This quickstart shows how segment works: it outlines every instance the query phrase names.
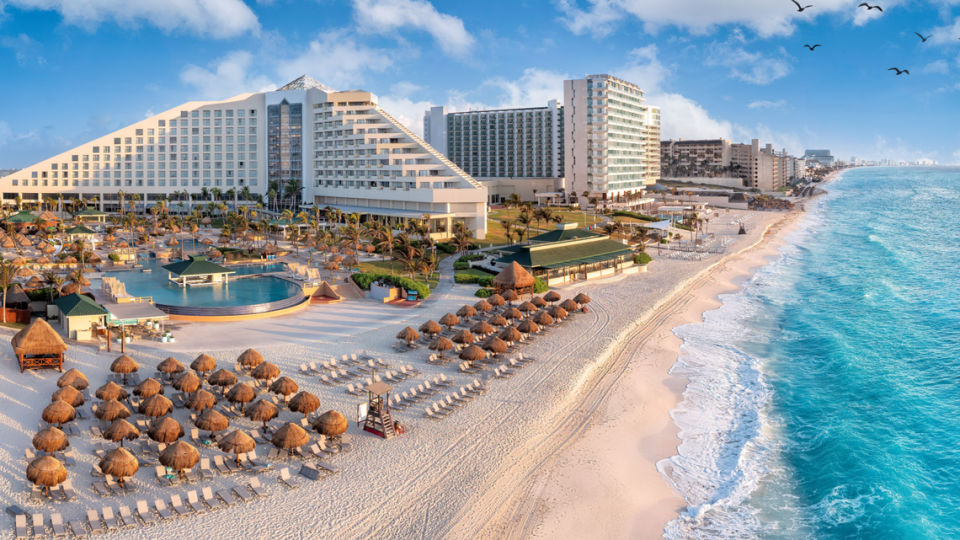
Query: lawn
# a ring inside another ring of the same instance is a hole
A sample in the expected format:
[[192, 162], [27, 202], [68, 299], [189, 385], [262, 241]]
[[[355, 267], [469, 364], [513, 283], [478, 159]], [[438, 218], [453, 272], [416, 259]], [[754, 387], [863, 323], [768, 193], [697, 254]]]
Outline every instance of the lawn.
[[[359, 269], [361, 273], [391, 274], [391, 262], [387, 260], [385, 261], [363, 262], [359, 263]], [[393, 261], [393, 274], [405, 277], [409, 277], [409, 273], [404, 272], [403, 264]], [[435, 289], [438, 284], [438, 279], [432, 278], [426, 281], [431, 290]], [[451, 255], [438, 252], [438, 263]], [[423, 283], [423, 277], [420, 273], [415, 276], [415, 281]], [[434, 273], [434, 278], [438, 275]]]
[[475, 268], [471, 268], [466, 270], [461, 270], [455, 271], [456, 275], [475, 275], [480, 277], [491, 276], [496, 275], [481, 269]]

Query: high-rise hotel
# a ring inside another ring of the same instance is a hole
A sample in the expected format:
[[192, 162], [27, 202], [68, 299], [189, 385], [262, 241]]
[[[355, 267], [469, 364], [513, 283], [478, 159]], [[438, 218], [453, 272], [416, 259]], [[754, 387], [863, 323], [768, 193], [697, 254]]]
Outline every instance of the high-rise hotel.
[[138, 195], [149, 206], [162, 199], [182, 198], [188, 207], [191, 202], [180, 194], [232, 190], [239, 195], [247, 189], [257, 200], [274, 188], [281, 192], [291, 185], [302, 185], [302, 208], [317, 205], [395, 222], [430, 215], [431, 229], [438, 239], [450, 235], [454, 222], [462, 221], [481, 239], [486, 231], [486, 188], [379, 107], [375, 94], [361, 90], [335, 91], [305, 75], [276, 91], [245, 94], [221, 101], [189, 102], [1, 178], [2, 200], [8, 204], [18, 196], [27, 202], [56, 197], [97, 199], [102, 210], [117, 210], [120, 191]]

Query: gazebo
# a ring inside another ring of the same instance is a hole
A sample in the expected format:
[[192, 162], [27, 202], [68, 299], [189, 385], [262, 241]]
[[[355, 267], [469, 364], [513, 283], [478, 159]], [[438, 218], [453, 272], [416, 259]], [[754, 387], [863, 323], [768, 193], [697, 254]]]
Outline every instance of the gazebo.
[[395, 434], [393, 422], [389, 406], [389, 394], [393, 388], [384, 382], [375, 382], [365, 387], [365, 389], [368, 393], [367, 413], [364, 428], [365, 431], [378, 435], [386, 439], [392, 438]]
[[89, 207], [73, 214], [73, 218], [79, 221], [92, 221], [104, 223], [109, 215], [110, 214], [97, 210], [97, 209]]
[[533, 289], [536, 282], [535, 278], [518, 263], [513, 261], [493, 279], [492, 284], [497, 293], [507, 290], [513, 290], [520, 294], [533, 293]]
[[67, 239], [71, 241], [80, 240], [86, 241], [92, 239], [96, 233], [89, 228], [83, 225], [77, 225], [64, 231], [67, 236]]
[[228, 281], [228, 275], [236, 273], [218, 264], [208, 261], [206, 256], [190, 256], [190, 260], [186, 260], [163, 266], [162, 268], [168, 271], [169, 280], [181, 286], [209, 285]]
[[21, 374], [25, 369], [38, 369], [55, 368], [62, 372], [63, 359], [67, 347], [58, 333], [43, 319], [38, 318], [15, 335], [11, 341], [15, 354], [19, 362]]

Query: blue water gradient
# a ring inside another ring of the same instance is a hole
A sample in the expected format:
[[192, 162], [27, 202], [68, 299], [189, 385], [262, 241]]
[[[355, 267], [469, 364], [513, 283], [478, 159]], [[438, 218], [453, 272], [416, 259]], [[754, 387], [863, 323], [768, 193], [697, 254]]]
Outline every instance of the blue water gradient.
[[817, 201], [799, 231], [789, 236], [780, 261], [762, 270], [741, 292], [724, 297], [725, 306], [705, 315], [705, 323], [678, 328], [685, 350], [673, 372], [692, 378], [683, 402], [673, 414], [685, 437], [678, 456], [661, 464], [692, 506], [666, 529], [667, 538], [864, 539], [884, 538], [929, 539], [960, 538], [960, 270], [960, 225], [960, 168], [862, 168], [844, 173], [842, 180], [826, 187], [831, 193]]

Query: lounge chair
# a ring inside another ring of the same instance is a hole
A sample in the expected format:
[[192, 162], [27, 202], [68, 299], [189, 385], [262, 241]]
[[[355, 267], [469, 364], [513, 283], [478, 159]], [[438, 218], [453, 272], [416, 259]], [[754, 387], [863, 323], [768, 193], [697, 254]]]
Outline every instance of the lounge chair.
[[438, 402], [434, 402], [432, 406], [433, 413], [441, 418], [446, 416], [453, 412], [452, 410], [445, 407], [441, 407]]
[[233, 496], [228, 490], [221, 490], [216, 493], [223, 501], [227, 506], [233, 506], [237, 504], [237, 500]]
[[36, 513], [32, 515], [33, 529], [33, 533], [34, 537], [39, 537], [44, 536], [46, 532], [43, 520], [43, 513]]
[[76, 455], [74, 449], [71, 449], [63, 454], [63, 459], [66, 467], [76, 466]]
[[78, 538], [88, 536], [85, 528], [80, 520], [70, 520], [68, 524], [70, 529], [74, 536]]
[[99, 514], [94, 510], [87, 510], [87, 520], [92, 532], [96, 534], [104, 532], [100, 519]]
[[123, 491], [123, 489], [118, 482], [117, 483], [112, 475], [105, 475], [105, 479], [104, 483], [106, 484], [107, 488], [116, 493], [119, 493]]
[[183, 475], [188, 482], [192, 483], [196, 482], [200, 480], [200, 476], [195, 472], [194, 472], [192, 468], [187, 468], [182, 471]]
[[76, 500], [78, 497], [77, 493], [73, 487], [72, 483], [72, 479], [66, 479], [61, 485], [61, 490], [67, 501]]
[[237, 486], [233, 488], [233, 492], [241, 499], [245, 502], [248, 502], [254, 499], [253, 495], [242, 486]]
[[270, 496], [262, 485], [257, 477], [253, 477], [248, 485], [257, 497], [265, 497]]
[[226, 465], [223, 460], [222, 456], [218, 455], [214, 457], [214, 464], [218, 471], [222, 474], [230, 474], [233, 472]]
[[290, 476], [288, 468], [284, 468], [280, 470], [279, 482], [283, 484], [290, 489], [294, 489], [299, 487], [299, 483], [298, 483]]
[[160, 499], [156, 499], [154, 502], [154, 507], [161, 519], [165, 520], [174, 518], [174, 514], [168, 510], [164, 502]]
[[93, 491], [101, 498], [113, 495], [113, 492], [102, 482], [96, 482], [92, 484]]
[[317, 466], [331, 474], [336, 474], [340, 472], [341, 468], [337, 466], [323, 460], [319, 460], [316, 462], [316, 466]]
[[213, 471], [210, 467], [210, 462], [209, 458], [204, 458], [200, 460], [199, 474], [203, 480], [207, 480], [212, 479], [214, 475]]
[[311, 463], [306, 463], [300, 468], [299, 474], [313, 481], [319, 480], [321, 474], [319, 470]]
[[153, 525], [156, 521], [154, 516], [147, 505], [146, 501], [140, 500], [136, 502], [137, 513], [138, 515], [145, 525]]
[[126, 528], [135, 528], [138, 524], [136, 520], [130, 511], [129, 507], [121, 505], [118, 510], [119, 515], [122, 522], [121, 527]]
[[211, 487], [203, 487], [201, 493], [202, 493], [203, 501], [209, 506], [211, 510], [217, 510], [222, 508], [221, 502], [217, 500], [213, 494]]
[[271, 448], [266, 458], [267, 459], [273, 460], [280, 459], [281, 455], [279, 449], [275, 448]]
[[192, 490], [187, 493], [187, 501], [192, 510], [198, 514], [205, 513], [207, 510], [199, 500], [196, 490]]
[[192, 512], [192, 510], [188, 510], [183, 504], [180, 495], [171, 495], [171, 507], [181, 516], [185, 516]]
[[67, 532], [63, 522], [61, 514], [57, 513], [52, 513], [50, 517], [51, 524], [53, 531], [53, 536], [56, 537], [66, 536]]
[[114, 530], [119, 529], [119, 525], [117, 519], [114, 514], [112, 507], [104, 507], [102, 510], [103, 522], [106, 526], [106, 530]]
[[161, 486], [166, 487], [170, 487], [174, 485], [174, 483], [171, 479], [167, 478], [167, 473], [165, 467], [161, 465], [157, 465], [155, 468], [155, 472], [157, 481]]
[[434, 412], [430, 407], [426, 407], [424, 416], [427, 418], [434, 420], [440, 420], [443, 418], [442, 417], [434, 413]]
[[353, 384], [349, 384], [347, 387], [346, 392], [351, 395], [358, 396], [362, 395], [363, 391], [359, 388], [355, 388]]
[[28, 538], [29, 535], [27, 523], [27, 518], [25, 514], [15, 515], [15, 539], [23, 539]]
[[26, 448], [25, 451], [25, 459], [28, 463], [32, 461], [36, 458], [36, 455], [32, 448]]
[[312, 373], [316, 375], [321, 375], [324, 373], [321, 369], [317, 367], [316, 363], [312, 362], [310, 364], [309, 362], [309, 367]]
[[258, 473], [262, 471], [271, 467], [272, 466], [261, 459], [259, 459], [256, 453], [256, 450], [252, 450], [251, 452], [247, 453], [247, 459], [253, 468], [253, 472]]

